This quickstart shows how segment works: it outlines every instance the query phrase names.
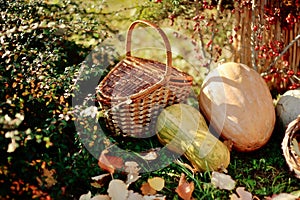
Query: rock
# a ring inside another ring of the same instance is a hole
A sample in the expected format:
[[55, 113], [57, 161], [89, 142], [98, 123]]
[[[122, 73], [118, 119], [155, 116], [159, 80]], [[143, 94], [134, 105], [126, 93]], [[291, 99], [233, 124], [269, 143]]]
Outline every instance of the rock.
[[278, 121], [283, 128], [285, 129], [290, 122], [297, 118], [298, 115], [300, 115], [300, 89], [296, 89], [298, 90], [290, 90], [284, 93], [280, 98], [276, 106], [276, 111], [278, 119]]

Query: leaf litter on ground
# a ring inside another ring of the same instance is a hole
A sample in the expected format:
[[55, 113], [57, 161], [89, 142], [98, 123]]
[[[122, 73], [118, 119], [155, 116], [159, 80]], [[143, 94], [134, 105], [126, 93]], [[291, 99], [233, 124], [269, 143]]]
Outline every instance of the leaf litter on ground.
[[229, 190], [229, 191], [234, 189], [236, 184], [236, 183], [232, 178], [230, 175], [226, 175], [226, 174], [214, 171], [212, 173], [211, 183], [217, 187], [217, 188], [222, 189]]
[[123, 167], [123, 159], [115, 156], [106, 155], [110, 152], [106, 149], [102, 151], [98, 160], [98, 164], [100, 168], [112, 174], [114, 173], [116, 169], [119, 169]]
[[[139, 173], [140, 168], [138, 164], [133, 161], [129, 161], [125, 162], [124, 167], [125, 171], [127, 174], [127, 180], [125, 181], [118, 179], [114, 179], [112, 175], [115, 171], [115, 169], [109, 161], [110, 157], [106, 158], [108, 157], [104, 154], [108, 153], [107, 151], [99, 155], [105, 163], [105, 168], [109, 173], [104, 174], [92, 177], [95, 182], [91, 186], [101, 187], [101, 184], [105, 184], [108, 177], [113, 179], [108, 182], [107, 194], [97, 194], [93, 198], [90, 191], [86, 194], [81, 195], [79, 200], [164, 200], [166, 199], [165, 195], [157, 194], [157, 192], [163, 189], [165, 184], [165, 180], [161, 177], [157, 177], [149, 178], [148, 181], [144, 183], [141, 187], [142, 194], [137, 193], [132, 190], [128, 190], [129, 185], [134, 182], [140, 178]], [[113, 162], [117, 161], [117, 167], [121, 162], [113, 157]]]
[[183, 200], [190, 200], [192, 198], [192, 194], [194, 190], [194, 182], [188, 182], [186, 179], [186, 177], [184, 173], [182, 173], [180, 178], [179, 183], [175, 191]]
[[[106, 148], [100, 155], [98, 164], [100, 168], [110, 173], [108, 173], [92, 177], [95, 182], [90, 184], [94, 187], [99, 188], [108, 183], [107, 194], [99, 194], [92, 197], [90, 192], [81, 196], [79, 200], [165, 200], [166, 196], [157, 193], [165, 187], [165, 180], [160, 177], [156, 177], [148, 178], [147, 182], [145, 182], [140, 186], [141, 193], [135, 192], [132, 190], [128, 190], [129, 185], [137, 181], [141, 177], [139, 173], [140, 169], [139, 164], [134, 161], [127, 161], [124, 163], [123, 159], [118, 157], [109, 155], [109, 152]], [[211, 184], [220, 189], [231, 191], [236, 187], [236, 183], [231, 176], [220, 172], [213, 171], [211, 175]], [[179, 197], [185, 200], [189, 200], [193, 199], [192, 195], [195, 188], [193, 181], [189, 182], [186, 179], [186, 175], [182, 173], [177, 187], [175, 190]], [[246, 191], [244, 187], [237, 187], [234, 193], [229, 196], [231, 200], [259, 200], [258, 196], [253, 196], [250, 192]], [[296, 195], [292, 193], [285, 193], [275, 194], [271, 197], [266, 197], [265, 200], [298, 200], [300, 195], [298, 191]], [[126, 181], [116, 179], [112, 179], [116, 169], [120, 169], [123, 168], [127, 174], [127, 178]], [[150, 160], [155, 159], [155, 152], [150, 151], [142, 156]], [[177, 161], [177, 164], [191, 170], [194, 176], [196, 172], [187, 164]]]

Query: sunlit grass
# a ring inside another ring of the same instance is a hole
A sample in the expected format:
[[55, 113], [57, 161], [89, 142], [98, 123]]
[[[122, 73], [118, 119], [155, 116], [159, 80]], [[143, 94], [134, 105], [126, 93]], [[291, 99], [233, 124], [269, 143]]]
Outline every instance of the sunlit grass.
[[[285, 193], [290, 193], [300, 189], [299, 179], [298, 181], [289, 170], [286, 164], [280, 148], [282, 133], [275, 129], [273, 135], [268, 143], [260, 149], [254, 152], [245, 153], [237, 152], [234, 149], [231, 153], [231, 161], [228, 169], [228, 173], [236, 182], [236, 187], [245, 187], [245, 190], [251, 192], [255, 196], [261, 199], [274, 194]], [[140, 191], [141, 184], [147, 180], [150, 177], [158, 176], [164, 178], [166, 182], [166, 186], [160, 193], [166, 195], [168, 199], [180, 199], [177, 193], [174, 192], [178, 184], [181, 173], [185, 174], [189, 182], [194, 182], [195, 188], [193, 195], [194, 199], [229, 199], [230, 195], [235, 192], [218, 189], [211, 182], [211, 172], [198, 172], [194, 173], [186, 164], [190, 165], [189, 161], [182, 155], [177, 161], [170, 163], [170, 165], [155, 171], [145, 172], [141, 174], [141, 178], [130, 187], [139, 193]], [[122, 145], [123, 148], [128, 148], [134, 151], [144, 151], [148, 148], [162, 147], [159, 143], [155, 142], [155, 137], [150, 140], [146, 139], [140, 142], [127, 140], [123, 140]]]

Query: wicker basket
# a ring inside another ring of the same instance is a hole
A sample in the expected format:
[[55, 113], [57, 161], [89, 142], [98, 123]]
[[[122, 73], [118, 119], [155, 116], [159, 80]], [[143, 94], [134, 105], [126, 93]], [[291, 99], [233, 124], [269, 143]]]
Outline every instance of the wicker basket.
[[[192, 77], [172, 66], [172, 56], [170, 44], [168, 39], [164, 32], [156, 25], [148, 21], [138, 20], [131, 24], [127, 32], [126, 45], [126, 57], [115, 66], [100, 83], [97, 89], [97, 99], [106, 114], [105, 120], [107, 127], [111, 130], [113, 135], [119, 135], [137, 137], [148, 137], [153, 135], [157, 116], [164, 107], [180, 102], [185, 100], [189, 94], [193, 79]], [[152, 60], [131, 56], [131, 38], [134, 27], [140, 23], [145, 24], [157, 30], [164, 42], [166, 50], [166, 64]]]
[[294, 172], [296, 177], [300, 178], [300, 129], [300, 114], [295, 120], [290, 123], [289, 124], [286, 130], [284, 139], [283, 140], [282, 144], [282, 148], [285, 159], [288, 164], [290, 168], [290, 170]]

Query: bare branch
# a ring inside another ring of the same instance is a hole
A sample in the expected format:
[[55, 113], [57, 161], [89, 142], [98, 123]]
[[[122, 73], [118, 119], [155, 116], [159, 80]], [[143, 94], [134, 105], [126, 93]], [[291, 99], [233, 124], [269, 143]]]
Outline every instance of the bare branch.
[[[203, 39], [203, 35], [201, 34], [201, 30], [198, 30], [199, 42], [201, 44], [199, 44], [201, 48], [200, 49], [202, 53], [202, 56], [205, 60], [207, 57], [205, 50]], [[199, 16], [200, 13], [199, 8], [199, 0], [195, 0], [195, 2], [196, 6], [195, 4], [196, 10], [196, 16]]]
[[254, 40], [255, 42], [255, 32], [253, 31], [255, 20], [255, 13], [254, 13], [256, 9], [256, 1], [254, 0], [252, 0], [252, 5], [251, 12], [252, 10], [251, 21], [251, 30], [252, 28], [251, 37], [251, 60], [253, 69], [256, 71], [258, 70], [258, 68], [256, 64], [256, 60], [255, 57], [256, 59], [255, 45]]
[[[216, 32], [212, 31], [211, 41], [212, 41], [210, 48], [210, 52], [211, 52], [209, 64], [213, 63], [212, 62], [213, 54], [213, 47], [215, 35], [215, 33]], [[217, 10], [217, 14], [216, 19], [218, 19], [221, 11], [221, 8], [222, 0], [220, 0], [218, 1]]]
[[298, 34], [284, 49], [274, 60], [269, 66], [267, 69], [268, 70], [273, 66], [275, 65], [279, 58], [281, 58], [287, 51], [296, 41], [300, 39], [300, 34]]

